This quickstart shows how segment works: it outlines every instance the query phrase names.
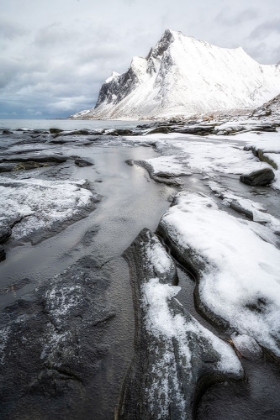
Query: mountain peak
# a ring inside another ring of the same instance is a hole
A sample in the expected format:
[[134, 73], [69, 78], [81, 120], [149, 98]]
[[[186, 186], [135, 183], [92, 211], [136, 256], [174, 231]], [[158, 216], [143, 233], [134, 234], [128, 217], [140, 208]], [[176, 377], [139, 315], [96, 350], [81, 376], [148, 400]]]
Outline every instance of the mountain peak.
[[86, 117], [105, 119], [140, 119], [159, 118], [174, 116], [190, 116], [194, 114], [245, 108], [254, 108], [278, 95], [280, 91], [280, 76], [279, 67], [272, 65], [262, 66], [252, 59], [241, 47], [233, 49], [221, 48], [189, 36], [184, 36], [181, 32], [167, 29], [146, 58], [134, 57], [127, 72], [120, 75], [114, 73], [101, 88], [95, 108]]

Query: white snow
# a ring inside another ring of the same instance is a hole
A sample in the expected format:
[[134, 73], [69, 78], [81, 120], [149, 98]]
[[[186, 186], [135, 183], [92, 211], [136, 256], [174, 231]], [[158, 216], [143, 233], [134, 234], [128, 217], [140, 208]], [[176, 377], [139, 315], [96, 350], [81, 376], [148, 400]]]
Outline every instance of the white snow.
[[[162, 38], [151, 52], [148, 58], [134, 57], [130, 69], [135, 77], [133, 89], [128, 91], [119, 102], [106, 97], [100, 105], [88, 113], [86, 117], [104, 119], [133, 119], [162, 118], [181, 115], [188, 116], [195, 114], [223, 110], [247, 108], [255, 108], [280, 93], [280, 69], [275, 65], [261, 65], [248, 56], [242, 48], [230, 49], [220, 48], [194, 38], [185, 36], [180, 32], [167, 30]], [[105, 81], [114, 83], [114, 87], [119, 83], [118, 89], [125, 92], [126, 86], [121, 85], [122, 77], [112, 77]], [[74, 117], [83, 116], [79, 112]]]
[[[141, 286], [141, 304], [144, 315], [143, 321], [145, 329], [153, 338], [149, 349], [155, 356], [150, 366], [150, 370], [153, 376], [153, 383], [147, 386], [145, 392], [151, 414], [155, 403], [160, 398], [160, 412], [157, 419], [168, 418], [171, 395], [172, 389], [172, 404], [176, 405], [176, 409], [184, 416], [188, 406], [181, 383], [181, 378], [177, 368], [179, 355], [179, 363], [185, 374], [184, 386], [192, 390], [196, 383], [197, 379], [193, 372], [193, 363], [198, 354], [193, 354], [193, 340], [197, 341], [195, 346], [203, 352], [208, 350], [208, 346], [218, 353], [216, 364], [211, 367], [218, 372], [231, 375], [240, 379], [243, 375], [243, 370], [239, 360], [231, 347], [202, 326], [199, 322], [188, 313], [180, 310], [181, 305], [175, 298], [181, 288], [164, 282], [167, 278], [169, 273], [174, 270], [174, 262], [154, 234], [148, 243], [143, 246], [144, 256], [146, 263], [149, 267], [148, 272], [153, 273]], [[168, 274], [166, 278], [156, 277], [157, 273]], [[174, 350], [174, 339], [176, 343], [176, 356]]]
[[231, 337], [233, 343], [235, 347], [240, 353], [246, 357], [246, 355], [250, 354], [251, 355], [260, 357], [262, 355], [262, 351], [260, 347], [257, 343], [253, 338], [248, 336], [249, 335], [241, 334], [242, 335], [233, 334]]
[[108, 83], [112, 81], [112, 80], [117, 78], [120, 74], [114, 71], [113, 71], [111, 76], [110, 77], [106, 79], [105, 83]]
[[146, 160], [145, 163], [146, 162], [153, 167], [153, 171], [154, 175], [167, 174], [165, 175], [172, 176], [188, 175], [192, 174], [187, 170], [187, 159], [181, 159], [180, 156], [174, 156], [170, 155], [168, 156], [163, 156], [151, 159]]
[[142, 289], [142, 293], [143, 297], [142, 304], [146, 313], [145, 322], [147, 330], [154, 336], [159, 338], [162, 337], [166, 340], [172, 340], [173, 337], [177, 339], [179, 344], [179, 352], [181, 357], [185, 362], [185, 366], [191, 368], [191, 353], [189, 347], [189, 339], [187, 333], [192, 332], [199, 336], [206, 336], [209, 341], [220, 355], [221, 359], [217, 366], [221, 372], [229, 372], [239, 374], [242, 369], [240, 363], [231, 347], [202, 326], [195, 318], [190, 317], [191, 321], [189, 323], [184, 316], [180, 314], [173, 315], [169, 308], [168, 302], [177, 295], [181, 288], [177, 286], [172, 286], [168, 284], [161, 284], [157, 278], [154, 278], [143, 284]]
[[[244, 151], [243, 146], [239, 146], [229, 143], [218, 143], [209, 139], [198, 141], [194, 141], [187, 135], [178, 137], [176, 134], [169, 134], [167, 139], [157, 138], [158, 142], [162, 142], [163, 150], [168, 147], [172, 147], [172, 154], [168, 156], [163, 156], [146, 160], [149, 165], [151, 165], [155, 174], [162, 172], [172, 175], [190, 175], [191, 172], [206, 173], [211, 176], [216, 172], [228, 174], [233, 174], [240, 175], [246, 172], [249, 172], [268, 167], [272, 168], [267, 162], [261, 162], [255, 157], [251, 151]], [[157, 135], [145, 136], [145, 140], [149, 140]], [[171, 139], [172, 143], [168, 143]]]
[[4, 328], [0, 329], [0, 364], [3, 364], [5, 359], [5, 349], [11, 330], [10, 326], [6, 326], [8, 327], [2, 327]]
[[80, 302], [80, 298], [79, 293], [81, 290], [81, 285], [74, 285], [70, 287], [63, 286], [65, 287], [59, 287], [55, 286], [52, 290], [47, 291], [46, 295], [46, 299], [49, 306], [49, 310], [53, 316], [57, 319], [67, 314], [71, 308], [78, 306]]
[[172, 240], [184, 254], [184, 249], [191, 248], [197, 255], [198, 260], [205, 263], [205, 268], [201, 275], [199, 286], [199, 292], [201, 300], [213, 313], [227, 321], [237, 332], [251, 336], [262, 346], [272, 351], [275, 355], [280, 356], [279, 342], [280, 338], [280, 251], [269, 243], [263, 241], [251, 228], [252, 223], [237, 219], [219, 209], [213, 200], [207, 197], [196, 194], [179, 193], [177, 199], [177, 205], [170, 208], [169, 212], [163, 216], [162, 223], [167, 229]]
[[68, 322], [69, 311], [79, 306], [81, 299], [81, 285], [74, 285], [72, 286], [65, 286], [61, 287], [54, 285], [52, 289], [48, 290], [45, 295], [46, 303], [50, 317], [55, 319], [55, 326], [53, 322], [49, 322], [46, 326], [46, 336], [42, 337], [43, 348], [41, 354], [41, 359], [51, 360], [54, 354], [62, 348], [64, 347], [64, 343], [71, 340], [71, 332], [67, 330], [59, 328], [60, 324], [64, 324]]
[[211, 190], [216, 193], [217, 196], [223, 199], [223, 204], [227, 206], [233, 203], [237, 204], [240, 208], [251, 213], [254, 222], [263, 223], [268, 227], [274, 232], [280, 232], [280, 219], [277, 218], [268, 213], [267, 208], [261, 203], [245, 198], [241, 197], [226, 189], [222, 187], [214, 181], [210, 181], [208, 184]]
[[174, 264], [172, 259], [167, 253], [164, 249], [159, 240], [155, 237], [153, 239], [154, 242], [150, 244], [150, 247], [146, 246], [145, 249], [145, 255], [147, 263], [147, 264], [152, 265], [157, 272], [162, 274], [166, 272], [170, 272], [173, 268], [173, 264]]
[[50, 229], [56, 221], [63, 221], [70, 220], [81, 211], [90, 207], [92, 203], [93, 195], [88, 189], [84, 188], [85, 180], [77, 181], [52, 181], [35, 179], [16, 180], [2, 177], [0, 185], [0, 200], [1, 204], [0, 211], [0, 223], [4, 225], [6, 220], [24, 219], [13, 228], [13, 237], [17, 239], [22, 239], [42, 227], [46, 230]]

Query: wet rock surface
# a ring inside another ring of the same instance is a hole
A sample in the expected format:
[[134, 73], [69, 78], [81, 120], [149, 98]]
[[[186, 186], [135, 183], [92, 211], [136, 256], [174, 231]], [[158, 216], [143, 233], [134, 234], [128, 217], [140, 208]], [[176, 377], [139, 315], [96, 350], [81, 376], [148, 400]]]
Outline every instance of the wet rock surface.
[[4, 247], [0, 245], [0, 262], [5, 260], [6, 258], [6, 252], [4, 248], [2, 248]]
[[78, 419], [91, 418], [99, 403], [97, 375], [108, 352], [108, 346], [103, 340], [109, 325], [115, 317], [115, 311], [112, 305], [106, 298], [106, 291], [110, 282], [110, 274], [107, 268], [99, 269], [100, 263], [91, 257], [84, 258], [64, 272], [4, 309], [0, 315], [1, 335], [0, 355], [1, 365], [1, 379], [0, 395], [1, 400], [0, 415], [1, 419], [50, 419], [54, 417], [60, 419]]
[[6, 226], [1, 226], [0, 229], [0, 244], [2, 244], [8, 240], [12, 233], [12, 231], [10, 227]]
[[[119, 317], [113, 305], [114, 299], [108, 300], [108, 289], [114, 288], [117, 275], [103, 255], [104, 248], [96, 246], [93, 257], [87, 257], [77, 262], [64, 272], [27, 295], [25, 291], [35, 287], [34, 278], [25, 277], [3, 283], [0, 288], [0, 296], [20, 295], [13, 305], [6, 306], [0, 318], [2, 333], [0, 347], [3, 370], [1, 385], [1, 400], [0, 417], [4, 419], [93, 418], [106, 420], [113, 418], [114, 404], [118, 401], [109, 390], [114, 379], [110, 369], [114, 347], [123, 335], [122, 325], [115, 340], [103, 339], [109, 330], [114, 330], [116, 318], [124, 325], [125, 321]], [[123, 385], [118, 413], [120, 419], [148, 419], [152, 418], [181, 419], [188, 418], [224, 420], [224, 412], [228, 418], [277, 419], [278, 407], [273, 389], [279, 389], [279, 372], [272, 368], [266, 379], [263, 359], [266, 355], [257, 343], [239, 334], [229, 337], [247, 372], [246, 382], [227, 382], [242, 375], [223, 372], [217, 368], [222, 358], [192, 316], [175, 299], [178, 280], [175, 266], [156, 236], [145, 230], [124, 253], [131, 268], [137, 327], [135, 357]], [[71, 130], [46, 131], [40, 130], [10, 131], [1, 135], [0, 156], [1, 187], [17, 189], [20, 209], [25, 203], [20, 195], [20, 184], [25, 190], [31, 181], [42, 182], [37, 194], [46, 189], [43, 203], [47, 204], [50, 184], [43, 186], [45, 180], [54, 185], [62, 180], [60, 197], [65, 197], [63, 186], [70, 185], [75, 174], [95, 173], [95, 183], [109, 182], [97, 173], [97, 161], [88, 158], [91, 146], [109, 145], [133, 147], [138, 146], [152, 147], [161, 155], [166, 156], [174, 151], [172, 140], [167, 144], [170, 132], [197, 135], [196, 139], [186, 136], [186, 143], [207, 141], [207, 136], [220, 133], [220, 141], [228, 141], [221, 137], [256, 130], [266, 132], [275, 131], [276, 122], [261, 121], [259, 116], [252, 116], [257, 120], [254, 124], [235, 121], [225, 126], [231, 116], [224, 116], [214, 121], [194, 117], [191, 121], [174, 120], [149, 123], [130, 129]], [[26, 245], [26, 241], [36, 245], [90, 214], [96, 208], [101, 197], [94, 193], [91, 182], [73, 187], [78, 195], [85, 190], [94, 195], [89, 206], [81, 206], [77, 215], [69, 215], [68, 220], [57, 220], [49, 225], [44, 224], [55, 209], [55, 204], [45, 206], [38, 202], [33, 210], [35, 214], [4, 213], [1, 223], [10, 227], [14, 234], [7, 237], [3, 254], [7, 254], [7, 261], [2, 262], [0, 269], [9, 259], [9, 251], [19, 244]], [[178, 337], [157, 335], [151, 324], [147, 327], [147, 318], [152, 302], [143, 300], [143, 289], [147, 295], [150, 286], [162, 287], [175, 293], [167, 299], [166, 307], [170, 316], [181, 320], [193, 330], [185, 335], [192, 358], [182, 357], [182, 349]], [[196, 175], [186, 178], [188, 163], [180, 156], [177, 160], [183, 171], [162, 170], [154, 171], [153, 166], [128, 155], [126, 163], [145, 167], [152, 179], [162, 184], [198, 189], [203, 193], [209, 192]], [[277, 233], [279, 229], [262, 208], [249, 208], [223, 192], [217, 199], [222, 199], [228, 211], [237, 212]], [[101, 225], [93, 223], [82, 234], [78, 242], [75, 237], [67, 252], [60, 254], [60, 260], [91, 251]], [[170, 246], [177, 260], [199, 277], [206, 269], [196, 252], [188, 251], [189, 255], [177, 251], [160, 227], [158, 231]], [[257, 405], [257, 398], [250, 401], [250, 388], [258, 395], [263, 386], [261, 418], [254, 410], [236, 412], [231, 401]], [[273, 188], [251, 188], [239, 182], [236, 175], [236, 184], [253, 194], [263, 194], [263, 203], [273, 193]], [[248, 309], [265, 316], [270, 301], [256, 300], [251, 301]], [[199, 309], [222, 330], [228, 328], [228, 323], [216, 317], [205, 305]], [[160, 248], [169, 262], [165, 267], [159, 266], [156, 256]], [[128, 230], [132, 229], [130, 219], [119, 215]], [[247, 149], [262, 161], [261, 150]], [[122, 294], [122, 311], [125, 307], [123, 300], [130, 292], [128, 286]], [[25, 226], [29, 219], [31, 231], [27, 232]], [[201, 181], [210, 175], [202, 172]], [[142, 169], [136, 167], [131, 169], [136, 172]], [[155, 183], [146, 176], [150, 185]], [[210, 384], [224, 381], [209, 388]], [[41, 260], [47, 255], [41, 252]], [[66, 147], [72, 150], [65, 154]], [[268, 242], [272, 238], [264, 236]]]
[[[156, 236], [145, 228], [126, 251], [124, 255], [130, 266], [136, 318], [135, 356], [130, 369], [124, 383], [117, 418], [122, 419], [149, 419], [153, 418], [170, 419], [192, 419], [199, 396], [210, 384], [227, 379], [241, 379], [243, 374], [241, 366], [232, 349], [226, 344], [203, 328], [179, 303], [176, 299], [170, 296], [163, 311], [161, 307], [164, 297], [160, 292], [168, 289], [177, 283], [176, 267]], [[156, 289], [154, 299], [160, 302], [158, 308], [149, 290], [151, 284], [155, 285]], [[159, 321], [166, 316], [162, 321], [166, 325], [157, 325], [157, 316]], [[177, 326], [176, 322], [182, 322], [180, 330], [176, 331]], [[171, 333], [165, 331], [165, 327], [171, 327]], [[155, 318], [150, 314], [151, 310], [156, 312]]]

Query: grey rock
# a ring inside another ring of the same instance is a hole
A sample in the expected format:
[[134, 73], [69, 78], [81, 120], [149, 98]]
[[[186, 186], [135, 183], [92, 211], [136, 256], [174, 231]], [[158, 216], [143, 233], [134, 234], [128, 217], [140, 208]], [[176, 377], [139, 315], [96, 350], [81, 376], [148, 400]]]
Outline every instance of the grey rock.
[[26, 153], [26, 154], [18, 156], [19, 155], [14, 155], [0, 158], [0, 163], [12, 162], [21, 163], [30, 162], [30, 161], [38, 163], [50, 163], [50, 162], [59, 164], [65, 162], [67, 159], [67, 157], [62, 155], [54, 154], [43, 154]]
[[79, 157], [75, 157], [74, 160], [75, 164], [80, 167], [92, 166], [93, 164], [93, 163], [83, 158]]
[[[143, 296], [143, 285], [156, 277], [161, 284], [171, 285], [177, 283], [176, 267], [155, 235], [147, 229], [143, 229], [124, 254], [130, 266], [136, 320], [135, 351], [134, 359], [123, 386], [117, 416], [118, 420], [148, 420], [152, 419], [173, 420], [191, 420], [200, 394], [212, 383], [231, 378], [242, 378], [242, 368], [239, 374], [223, 373], [219, 370], [218, 365], [221, 356], [214, 348], [208, 335], [199, 330], [198, 323], [181, 305], [175, 298], [171, 298], [168, 304], [168, 310], [171, 318], [176, 316], [183, 317], [187, 326], [185, 336], [190, 355], [190, 361], [182, 355], [182, 350], [179, 336], [174, 335], [171, 339], [163, 334], [154, 334], [147, 325], [147, 315], [150, 305], [144, 303], [147, 298]], [[163, 270], [161, 264], [158, 268], [157, 261], [158, 250], [166, 262]], [[153, 251], [156, 256], [153, 261]]]
[[254, 171], [249, 174], [241, 175], [240, 177], [240, 181], [246, 184], [254, 186], [264, 186], [270, 184], [274, 180], [275, 176], [275, 175], [272, 169], [268, 168], [265, 168], [260, 170]]
[[77, 419], [96, 418], [96, 412], [100, 413], [100, 419], [110, 419], [109, 413], [102, 417], [99, 402], [99, 388], [97, 378], [104, 366], [104, 361], [108, 352], [108, 347], [104, 340], [107, 331], [115, 316], [115, 310], [106, 299], [106, 291], [111, 281], [109, 271], [105, 268], [99, 269], [99, 262], [90, 257], [84, 257], [79, 263], [71, 267], [62, 274], [52, 279], [46, 284], [19, 299], [13, 304], [5, 308], [0, 315], [1, 343], [0, 347], [1, 375], [0, 396], [1, 400], [0, 411], [0, 420], [17, 419]]

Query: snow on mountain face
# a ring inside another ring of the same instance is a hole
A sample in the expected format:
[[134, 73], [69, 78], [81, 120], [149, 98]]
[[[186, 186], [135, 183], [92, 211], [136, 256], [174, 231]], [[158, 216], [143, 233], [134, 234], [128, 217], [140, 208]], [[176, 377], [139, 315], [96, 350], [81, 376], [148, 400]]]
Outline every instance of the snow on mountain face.
[[232, 49], [221, 48], [171, 30], [166, 30], [162, 38], [150, 52], [146, 58], [134, 57], [127, 72], [120, 75], [114, 72], [101, 88], [95, 108], [86, 112], [75, 114], [73, 118], [124, 119], [135, 119], [158, 118], [183, 115], [188, 116], [199, 113], [245, 108], [254, 108], [278, 95], [280, 91], [280, 65], [260, 65], [247, 55], [242, 48]]

